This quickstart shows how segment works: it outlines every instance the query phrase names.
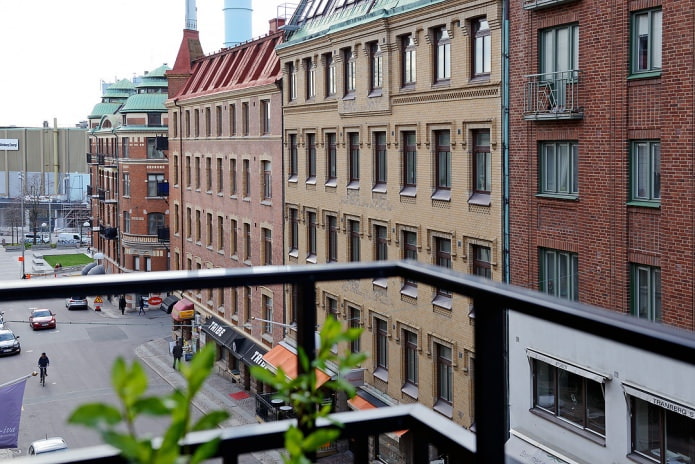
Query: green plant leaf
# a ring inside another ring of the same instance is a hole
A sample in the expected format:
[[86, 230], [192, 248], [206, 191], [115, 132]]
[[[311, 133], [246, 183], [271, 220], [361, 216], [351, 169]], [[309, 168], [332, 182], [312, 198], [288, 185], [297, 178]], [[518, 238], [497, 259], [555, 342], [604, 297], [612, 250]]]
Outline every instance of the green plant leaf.
[[205, 460], [214, 455], [218, 448], [219, 444], [221, 440], [219, 436], [202, 445], [197, 448], [191, 457], [190, 464], [197, 464]]
[[191, 430], [196, 431], [213, 429], [219, 426], [219, 424], [230, 417], [229, 412], [221, 410], [217, 410], [210, 413], [206, 414], [197, 421], [193, 426]]
[[138, 398], [132, 405], [132, 407], [136, 415], [141, 414], [147, 414], [155, 416], [167, 415], [171, 413], [171, 402], [166, 401], [165, 398], [155, 397]]
[[314, 451], [317, 450], [324, 445], [333, 441], [339, 438], [341, 431], [334, 428], [322, 428], [311, 433], [303, 440], [302, 449]]
[[285, 447], [290, 456], [294, 456], [302, 454], [303, 450], [302, 445], [304, 441], [304, 437], [301, 431], [295, 426], [291, 426], [285, 434]]
[[113, 425], [119, 423], [122, 419], [121, 413], [115, 407], [101, 403], [91, 403], [82, 405], [72, 412], [68, 419], [68, 423], [78, 424], [94, 428], [99, 428], [104, 425]]

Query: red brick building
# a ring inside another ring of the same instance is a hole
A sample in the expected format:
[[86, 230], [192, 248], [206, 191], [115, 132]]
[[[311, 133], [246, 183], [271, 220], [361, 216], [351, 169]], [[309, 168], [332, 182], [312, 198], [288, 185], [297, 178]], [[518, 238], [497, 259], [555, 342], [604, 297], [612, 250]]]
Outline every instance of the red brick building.
[[523, 0], [510, 6], [510, 227], [510, 282], [563, 297], [686, 328], [693, 329], [693, 227], [695, 219], [693, 200], [693, 51], [694, 1], [638, 0], [610, 3], [588, 0]]
[[[168, 74], [170, 81], [170, 98], [167, 103], [171, 123], [169, 133], [171, 180], [171, 270], [180, 270], [244, 267], [283, 263], [282, 168], [282, 97], [279, 83], [283, 74], [274, 47], [283, 40], [276, 21], [272, 22], [269, 35], [202, 57], [197, 30], [187, 29], [174, 67]], [[201, 339], [218, 344], [218, 360], [248, 388], [255, 389], [246, 367], [262, 361], [261, 356], [284, 337], [283, 286], [249, 287], [223, 288], [202, 292], [186, 292], [185, 297], [191, 301], [203, 328]]]

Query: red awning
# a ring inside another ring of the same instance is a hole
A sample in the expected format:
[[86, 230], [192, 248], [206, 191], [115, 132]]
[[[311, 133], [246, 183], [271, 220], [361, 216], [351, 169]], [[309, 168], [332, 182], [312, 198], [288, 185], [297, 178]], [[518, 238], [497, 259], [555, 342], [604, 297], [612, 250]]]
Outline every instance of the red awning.
[[[365, 399], [357, 395], [352, 398], [348, 400], [349, 405], [356, 410], [361, 410], [374, 409], [378, 407], [376, 406]], [[407, 430], [402, 430], [398, 431], [390, 432], [399, 437], [403, 435], [409, 431]]]
[[[263, 356], [264, 361], [265, 361], [276, 369], [281, 368], [290, 379], [295, 379], [297, 375], [297, 355], [282, 345], [277, 345], [269, 351]], [[328, 381], [331, 377], [323, 371], [316, 369], [317, 387], [319, 387]]]
[[194, 309], [194, 304], [188, 300], [182, 299], [177, 302], [174, 306], [171, 312], [171, 317], [176, 321], [181, 321], [193, 319], [195, 314]]

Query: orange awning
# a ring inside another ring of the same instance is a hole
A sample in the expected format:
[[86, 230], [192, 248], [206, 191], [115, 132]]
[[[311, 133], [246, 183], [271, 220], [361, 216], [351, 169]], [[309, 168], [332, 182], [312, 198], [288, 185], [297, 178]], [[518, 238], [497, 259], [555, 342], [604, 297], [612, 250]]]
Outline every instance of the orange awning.
[[[277, 369], [281, 368], [290, 379], [296, 379], [298, 370], [296, 354], [282, 345], [277, 345], [265, 354], [262, 358], [270, 365]], [[319, 387], [328, 381], [331, 377], [323, 371], [316, 369], [317, 387]]]
[[[365, 399], [357, 395], [347, 401], [355, 410], [360, 410], [374, 409], [378, 407], [376, 406]], [[403, 435], [409, 431], [407, 430], [402, 430], [398, 431], [390, 432], [399, 437]]]

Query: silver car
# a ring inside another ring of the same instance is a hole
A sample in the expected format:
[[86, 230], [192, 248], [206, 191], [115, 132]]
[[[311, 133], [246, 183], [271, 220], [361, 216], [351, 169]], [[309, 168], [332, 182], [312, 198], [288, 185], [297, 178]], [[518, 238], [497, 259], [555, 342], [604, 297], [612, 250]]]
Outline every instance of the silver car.
[[14, 334], [11, 329], [5, 328], [0, 330], [0, 355], [20, 354], [21, 348], [19, 340], [19, 337]]
[[67, 444], [63, 438], [59, 437], [53, 437], [49, 438], [43, 439], [32, 442], [28, 449], [28, 455], [35, 455], [47, 453], [51, 452], [62, 451], [68, 449]]

